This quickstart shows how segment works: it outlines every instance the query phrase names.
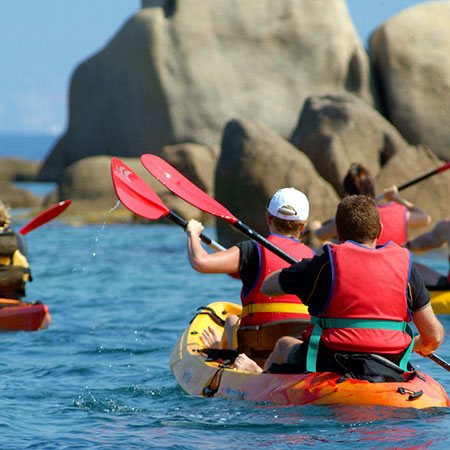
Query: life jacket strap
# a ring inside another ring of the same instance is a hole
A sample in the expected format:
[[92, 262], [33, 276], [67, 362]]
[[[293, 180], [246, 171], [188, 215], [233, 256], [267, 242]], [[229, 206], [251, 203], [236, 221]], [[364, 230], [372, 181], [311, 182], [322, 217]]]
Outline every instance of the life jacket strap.
[[411, 336], [411, 343], [400, 361], [399, 366], [402, 370], [406, 371], [408, 362], [413, 348], [414, 338], [414, 333], [408, 322], [404, 321], [397, 321], [378, 319], [342, 318], [323, 318], [312, 316], [310, 321], [314, 326], [309, 342], [307, 353], [306, 369], [310, 372], [317, 372], [316, 366], [320, 340], [323, 330], [327, 328], [348, 328], [371, 329], [376, 329], [400, 331], [404, 332]]
[[299, 303], [277, 302], [270, 303], [254, 303], [244, 306], [240, 315], [241, 319], [251, 314], [256, 313], [285, 313], [302, 314], [309, 315], [308, 309], [306, 305]]

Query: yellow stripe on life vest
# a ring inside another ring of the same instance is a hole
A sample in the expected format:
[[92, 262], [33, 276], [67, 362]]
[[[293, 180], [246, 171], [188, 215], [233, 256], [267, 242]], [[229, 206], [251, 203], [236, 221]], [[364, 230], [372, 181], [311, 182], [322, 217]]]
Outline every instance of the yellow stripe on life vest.
[[309, 314], [307, 306], [303, 304], [299, 303], [293, 303], [273, 302], [271, 303], [257, 303], [243, 306], [241, 316], [240, 314], [241, 319], [251, 314], [256, 313], [282, 313], [305, 314]]

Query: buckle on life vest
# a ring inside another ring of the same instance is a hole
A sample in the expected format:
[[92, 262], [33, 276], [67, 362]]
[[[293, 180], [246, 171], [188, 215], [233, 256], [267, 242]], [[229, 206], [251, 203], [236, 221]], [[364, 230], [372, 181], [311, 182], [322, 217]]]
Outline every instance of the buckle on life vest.
[[254, 303], [247, 305], [243, 306], [241, 316], [240, 314], [241, 319], [251, 314], [258, 313], [283, 313], [302, 314], [309, 315], [307, 306], [301, 303], [275, 302], [269, 303]]

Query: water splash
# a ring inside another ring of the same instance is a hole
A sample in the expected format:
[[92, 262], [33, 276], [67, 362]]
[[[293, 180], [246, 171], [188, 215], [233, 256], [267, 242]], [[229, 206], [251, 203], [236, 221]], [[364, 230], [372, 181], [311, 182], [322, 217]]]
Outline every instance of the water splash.
[[117, 200], [116, 205], [109, 210], [108, 213], [110, 214], [118, 208], [121, 203], [120, 200]]

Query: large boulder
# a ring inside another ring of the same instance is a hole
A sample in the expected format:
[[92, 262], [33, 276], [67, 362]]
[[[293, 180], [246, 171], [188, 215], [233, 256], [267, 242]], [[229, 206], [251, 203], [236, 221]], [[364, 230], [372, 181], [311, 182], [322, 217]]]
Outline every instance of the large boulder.
[[39, 196], [26, 189], [17, 187], [11, 183], [6, 181], [0, 181], [0, 201], [5, 204], [8, 208], [13, 209], [26, 208], [39, 206], [42, 202]]
[[[324, 220], [333, 217], [339, 198], [331, 185], [321, 178], [308, 157], [264, 124], [253, 120], [231, 120], [224, 129], [220, 158], [217, 165], [215, 189], [216, 199], [233, 213], [238, 219], [262, 235], [266, 235], [268, 231], [265, 213], [268, 202], [273, 194], [279, 189], [285, 187], [294, 187], [306, 194], [310, 202], [310, 219]], [[243, 234], [235, 232], [224, 220], [218, 220], [217, 225], [219, 240], [223, 245], [228, 246], [243, 239]]]
[[22, 158], [10, 157], [0, 158], [0, 181], [35, 181], [39, 171], [42, 164], [40, 161], [36, 161], [26, 160]]
[[438, 156], [446, 161], [450, 161], [450, 136], [448, 122], [450, 110], [450, 2], [441, 1], [439, 2], [425, 2], [405, 10], [386, 21], [383, 25], [374, 32], [370, 40], [371, 61], [380, 83], [380, 90], [386, 116], [411, 144], [423, 144], [429, 146]]
[[385, 118], [369, 105], [351, 94], [337, 95], [311, 96], [306, 102], [300, 116], [298, 124], [290, 141], [308, 156], [321, 176], [333, 185], [336, 191], [343, 197], [344, 192], [342, 182], [352, 162], [359, 162], [368, 167], [376, 175], [384, 164], [396, 153], [410, 146], [400, 134]]
[[162, 146], [190, 142], [205, 145], [219, 145], [223, 124], [232, 117], [252, 118], [265, 123], [282, 137], [289, 137], [294, 126], [296, 114], [307, 96], [325, 92], [351, 92], [369, 102], [373, 103], [368, 58], [349, 15], [345, 0], [202, 0], [184, 0], [167, 7], [167, 2], [157, 2], [166, 7], [144, 8], [130, 19], [104, 49], [77, 67], [71, 80], [69, 125], [66, 133], [53, 149], [41, 171], [41, 179], [56, 178], [63, 168], [80, 159], [99, 154], [135, 157], [145, 153], [160, 154]]

